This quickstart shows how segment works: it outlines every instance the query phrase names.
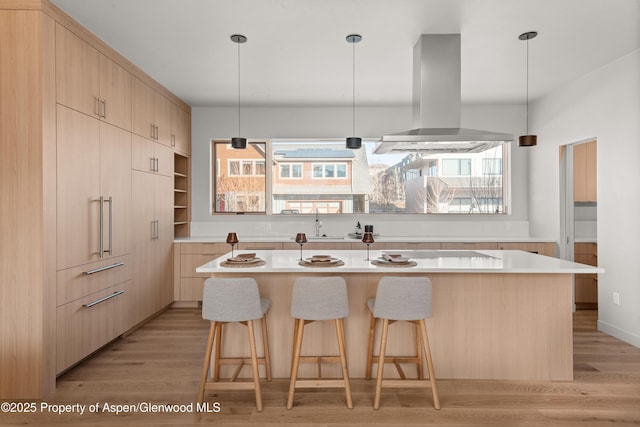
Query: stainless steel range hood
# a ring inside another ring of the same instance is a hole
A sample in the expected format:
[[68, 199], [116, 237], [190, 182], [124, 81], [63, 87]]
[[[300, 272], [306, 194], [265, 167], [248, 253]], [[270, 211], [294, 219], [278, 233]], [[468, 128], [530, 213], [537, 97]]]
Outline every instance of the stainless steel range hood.
[[513, 141], [514, 136], [510, 134], [480, 130], [460, 128], [461, 106], [461, 61], [460, 34], [422, 34], [414, 48], [413, 83], [413, 121], [416, 128], [408, 131], [383, 136], [374, 149], [374, 153], [381, 154], [397, 151], [430, 152], [434, 153], [453, 152], [480, 152]]

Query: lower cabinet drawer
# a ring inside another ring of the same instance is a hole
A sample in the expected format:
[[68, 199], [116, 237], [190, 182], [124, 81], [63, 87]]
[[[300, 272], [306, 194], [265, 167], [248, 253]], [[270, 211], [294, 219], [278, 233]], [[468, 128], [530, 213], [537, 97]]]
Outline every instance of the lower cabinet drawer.
[[123, 320], [125, 313], [126, 299], [131, 296], [127, 293], [130, 282], [122, 283], [60, 306], [57, 309], [56, 364], [56, 372], [60, 373], [115, 338], [123, 332], [126, 327]]
[[58, 271], [56, 276], [57, 288], [57, 307], [70, 302], [131, 279], [132, 273], [131, 255], [126, 256], [117, 257], [63, 270]]

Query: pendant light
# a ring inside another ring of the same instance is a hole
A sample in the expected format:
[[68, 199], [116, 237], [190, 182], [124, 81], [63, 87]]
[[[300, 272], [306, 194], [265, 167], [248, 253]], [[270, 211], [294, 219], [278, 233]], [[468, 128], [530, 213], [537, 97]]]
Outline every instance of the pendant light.
[[523, 33], [519, 36], [519, 40], [526, 41], [527, 46], [526, 63], [526, 121], [526, 135], [519, 136], [519, 147], [529, 147], [537, 145], [537, 135], [529, 135], [529, 114], [528, 110], [529, 104], [529, 40], [535, 38], [539, 34], [535, 31], [531, 31]]
[[[238, 135], [240, 135], [241, 123], [241, 115], [240, 88], [240, 44], [245, 43], [248, 39], [243, 35], [235, 34], [231, 36], [231, 40], [238, 44], [238, 56], [237, 54], [238, 62]], [[238, 149], [245, 149], [247, 146], [247, 139], [239, 136], [231, 138], [231, 144], [233, 148]]]
[[[355, 135], [355, 44], [362, 40], [362, 36], [357, 34], [351, 34], [346, 37], [347, 42], [353, 44], [353, 51], [352, 84], [353, 89], [352, 108], [352, 115], [353, 131], [353, 135]], [[346, 138], [346, 148], [353, 149], [360, 149], [362, 144], [362, 139], [359, 137], [354, 136]]]

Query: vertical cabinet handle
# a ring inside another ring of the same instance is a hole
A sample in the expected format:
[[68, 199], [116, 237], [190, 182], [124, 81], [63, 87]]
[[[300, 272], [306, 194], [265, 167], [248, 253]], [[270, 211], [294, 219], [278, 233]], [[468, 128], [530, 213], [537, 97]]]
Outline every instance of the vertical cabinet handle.
[[108, 223], [109, 231], [108, 233], [109, 247], [107, 251], [109, 255], [113, 255], [113, 203], [113, 199], [110, 195], [107, 201], [109, 204], [109, 214]]
[[100, 112], [100, 100], [98, 97], [94, 97], [94, 115], [101, 117]]
[[102, 106], [102, 115], [101, 117], [106, 119], [106, 100], [103, 99], [101, 102]]
[[98, 254], [101, 259], [103, 256], [103, 236], [104, 220], [104, 216], [103, 212], [104, 208], [104, 198], [102, 195], [99, 199], [100, 206], [99, 219], [99, 245]]
[[171, 137], [171, 146], [174, 147], [175, 147], [176, 143], [176, 138], [175, 134], [172, 134]]
[[158, 173], [159, 171], [159, 158], [156, 157], [155, 160], [155, 172]]
[[155, 139], [154, 136], [155, 132], [154, 134], [154, 125], [152, 124], [150, 124], [150, 135], [151, 139]]
[[150, 159], [150, 170], [151, 172], [155, 172], [155, 159], [156, 158], [152, 157]]
[[154, 240], [158, 240], [159, 238], [159, 222], [158, 220], [155, 220], [151, 221], [151, 229], [152, 235], [151, 239]]

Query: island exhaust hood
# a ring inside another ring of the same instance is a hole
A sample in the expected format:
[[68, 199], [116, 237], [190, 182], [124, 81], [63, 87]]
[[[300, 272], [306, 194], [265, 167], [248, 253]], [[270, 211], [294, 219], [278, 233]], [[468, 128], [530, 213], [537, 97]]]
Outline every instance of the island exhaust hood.
[[513, 141], [514, 135], [482, 130], [460, 128], [461, 106], [461, 61], [460, 34], [422, 34], [414, 47], [413, 82], [413, 123], [417, 128], [407, 131], [383, 136], [372, 152], [379, 154], [394, 152], [455, 153], [480, 152]]

